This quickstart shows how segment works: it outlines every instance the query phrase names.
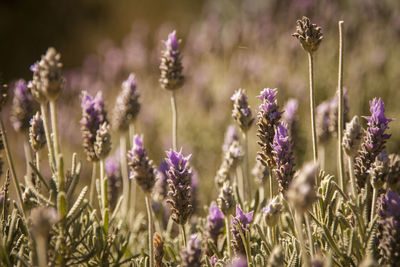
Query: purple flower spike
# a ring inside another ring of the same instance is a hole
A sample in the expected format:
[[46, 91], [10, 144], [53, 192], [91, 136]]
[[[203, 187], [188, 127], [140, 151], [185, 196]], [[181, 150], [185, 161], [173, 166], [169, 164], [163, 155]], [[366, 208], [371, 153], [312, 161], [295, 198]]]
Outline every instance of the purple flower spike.
[[201, 260], [202, 253], [201, 248], [201, 242], [196, 234], [192, 234], [186, 248], [185, 246], [180, 252], [180, 253], [182, 260], [181, 266], [184, 267], [202, 267]]
[[137, 155], [142, 156], [146, 156], [146, 151], [143, 147], [143, 136], [141, 135], [135, 135], [133, 139], [133, 147], [132, 152]]
[[207, 228], [206, 226], [207, 235], [214, 243], [216, 246], [219, 235], [223, 233], [223, 228], [225, 224], [224, 221], [224, 216], [220, 209], [218, 208], [217, 204], [213, 201], [210, 206], [209, 209], [209, 214], [207, 217]]
[[236, 126], [232, 125], [229, 125], [225, 133], [223, 146], [222, 148], [225, 153], [229, 148], [233, 141], [238, 141], [239, 139], [237, 131]]
[[263, 89], [258, 97], [259, 98], [264, 102], [260, 105], [260, 109], [267, 113], [268, 113], [268, 117], [270, 121], [279, 120], [281, 116], [283, 112], [279, 112], [278, 109], [279, 108], [277, 102], [276, 97], [277, 91], [276, 87], [275, 89], [274, 89], [267, 88]]
[[168, 177], [167, 181], [169, 185], [169, 189], [167, 203], [171, 205], [172, 215], [172, 219], [178, 224], [184, 225], [192, 214], [194, 209], [193, 206], [192, 190], [191, 186], [192, 178], [192, 170], [189, 165], [188, 162], [191, 156], [191, 155], [185, 157], [180, 151], [178, 152], [171, 150], [166, 152], [167, 156], [166, 161], [169, 166], [169, 170], [167, 172]]
[[392, 191], [389, 191], [379, 199], [377, 203], [378, 208], [377, 212], [378, 216], [378, 230], [377, 234], [379, 255], [381, 255], [383, 262], [389, 266], [396, 266], [400, 261], [400, 254], [398, 253], [400, 250], [400, 196], [396, 193]]
[[167, 196], [168, 188], [167, 177], [168, 179], [167, 171], [169, 170], [169, 166], [165, 160], [162, 160], [162, 161], [159, 168], [158, 167], [157, 175], [158, 173], [158, 178], [156, 182], [155, 189], [159, 196], [161, 196], [162, 199], [165, 199]]
[[361, 149], [358, 154], [355, 160], [356, 161], [355, 168], [355, 175], [357, 182], [358, 188], [363, 188], [369, 174], [369, 170], [379, 153], [384, 150], [387, 139], [392, 135], [384, 133], [389, 128], [388, 125], [392, 120], [385, 117], [385, 113], [384, 104], [381, 99], [374, 98], [370, 103], [370, 108], [371, 116], [364, 117], [368, 122], [368, 127], [365, 133], [364, 141], [363, 141]]
[[82, 99], [81, 106], [82, 110], [81, 129], [83, 137], [83, 144], [87, 157], [88, 161], [99, 161], [98, 157], [95, 152], [95, 148], [94, 148], [96, 140], [96, 134], [102, 124], [107, 121], [107, 114], [105, 110], [101, 92], [98, 92], [94, 98], [85, 91], [83, 91], [82, 95]]
[[297, 115], [298, 105], [298, 101], [295, 99], [289, 99], [284, 107], [284, 112], [282, 116], [282, 120], [286, 123], [289, 136], [291, 144], [296, 148], [298, 147], [299, 138], [298, 133], [298, 119]]
[[247, 232], [250, 228], [250, 224], [252, 223], [253, 219], [253, 214], [254, 212], [247, 213], [247, 214], [243, 212], [239, 205], [237, 205], [236, 208], [236, 217], [232, 217], [232, 228], [231, 230], [233, 238], [232, 241], [232, 245], [236, 254], [239, 255], [246, 255], [245, 249], [241, 235], [241, 233], [243, 234], [246, 239], [246, 234]]
[[26, 84], [25, 80], [22, 79], [15, 82], [13, 103], [11, 112], [11, 116], [10, 118], [14, 129], [18, 132], [25, 132], [29, 129], [30, 123], [29, 123], [34, 114], [34, 102], [33, 97], [30, 92]]
[[291, 144], [285, 123], [280, 123], [276, 126], [274, 140], [272, 146], [274, 159], [277, 165], [274, 171], [278, 180], [281, 192], [285, 192], [288, 188], [289, 185], [292, 180], [294, 173], [294, 164], [295, 166], [293, 154], [291, 150]]
[[209, 260], [212, 267], [214, 267], [216, 263], [218, 260], [218, 258], [216, 254], [214, 254]]
[[132, 73], [127, 77], [129, 78], [122, 83], [122, 88], [126, 90], [127, 89], [129, 89], [132, 93], [133, 94], [135, 93], [136, 89], [135, 75]]
[[179, 45], [179, 41], [177, 40], [176, 31], [174, 30], [173, 32], [168, 35], [168, 37], [167, 41], [163, 41], [165, 48], [165, 49], [175, 51], [177, 51]]
[[184, 77], [182, 74], [183, 67], [182, 66], [180, 54], [179, 47], [180, 40], [178, 40], [176, 35], [176, 31], [172, 31], [174, 32], [170, 33], [167, 40], [163, 41], [164, 45], [164, 50], [162, 51], [161, 62], [159, 69], [160, 69], [161, 73], [159, 81], [161, 85], [164, 89], [170, 90], [174, 90], [178, 89], [183, 86], [184, 81]]
[[238, 125], [241, 129], [243, 132], [247, 132], [250, 128], [254, 120], [250, 107], [247, 100], [248, 98], [244, 89], [238, 89], [231, 98], [232, 102], [233, 100], [233, 105], [232, 116], [236, 121]]

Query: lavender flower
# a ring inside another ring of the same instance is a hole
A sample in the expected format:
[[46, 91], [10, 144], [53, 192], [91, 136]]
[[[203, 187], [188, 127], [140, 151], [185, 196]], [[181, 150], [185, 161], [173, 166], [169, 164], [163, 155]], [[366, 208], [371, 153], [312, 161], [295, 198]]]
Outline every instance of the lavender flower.
[[29, 141], [34, 152], [38, 152], [39, 150], [43, 148], [46, 143], [45, 132], [44, 128], [43, 121], [39, 112], [37, 112], [30, 121], [29, 136]]
[[382, 189], [382, 188], [387, 181], [388, 180], [389, 160], [386, 150], [383, 150], [375, 159], [374, 163], [371, 165], [370, 172], [370, 180], [372, 187], [378, 189]]
[[96, 133], [96, 142], [95, 140], [94, 148], [97, 158], [101, 159], [105, 159], [108, 155], [111, 149], [111, 140], [110, 131], [109, 127], [108, 122], [103, 122], [100, 126]]
[[239, 139], [236, 126], [232, 125], [229, 125], [225, 133], [224, 142], [222, 148], [225, 153], [229, 148], [233, 141], [239, 141]]
[[370, 108], [371, 116], [364, 117], [368, 122], [368, 127], [365, 134], [364, 140], [362, 144], [361, 148], [355, 160], [355, 167], [354, 171], [358, 187], [363, 188], [367, 179], [368, 173], [371, 166], [378, 154], [385, 148], [386, 140], [390, 138], [390, 134], [385, 134], [385, 131], [389, 128], [387, 124], [393, 120], [391, 119], [387, 119], [385, 116], [384, 102], [380, 99], [374, 98], [370, 103]]
[[235, 205], [235, 201], [232, 188], [229, 183], [230, 182], [225, 182], [220, 190], [219, 197], [218, 195], [217, 202], [219, 207], [222, 212], [225, 216], [228, 216], [233, 213], [233, 212]]
[[182, 259], [181, 266], [184, 267], [200, 267], [202, 266], [201, 255], [202, 257], [201, 245], [201, 241], [196, 238], [199, 237], [195, 234], [193, 234], [188, 242], [187, 246], [180, 251], [181, 259]]
[[224, 156], [223, 161], [219, 169], [215, 178], [215, 180], [218, 186], [221, 187], [224, 183], [225, 182], [230, 180], [230, 175], [231, 171], [235, 169], [242, 162], [244, 155], [244, 154], [240, 145], [239, 141], [235, 140], [233, 140], [229, 147], [225, 152]]
[[191, 186], [191, 195], [192, 199], [193, 213], [195, 213], [197, 209], [198, 205], [198, 175], [197, 171], [192, 169]]
[[271, 89], [267, 88], [262, 91], [259, 97], [263, 102], [259, 107], [258, 120], [257, 127], [258, 125], [258, 131], [257, 136], [261, 139], [258, 143], [261, 147], [262, 151], [258, 153], [258, 157], [261, 162], [266, 166], [270, 167], [275, 166], [275, 162], [273, 156], [272, 149], [272, 145], [275, 133], [275, 127], [278, 123], [281, 117], [282, 112], [278, 111], [279, 107], [275, 98], [277, 93], [277, 89]]
[[155, 191], [157, 192], [158, 196], [160, 196], [162, 200], [166, 198], [168, 193], [168, 186], [167, 177], [168, 179], [167, 171], [169, 170], [169, 166], [165, 160], [162, 160], [162, 161], [159, 168], [158, 167], [157, 175], [157, 179], [155, 185]]
[[98, 161], [99, 159], [95, 152], [95, 145], [97, 132], [102, 124], [107, 121], [106, 115], [107, 115], [105, 110], [101, 92], [98, 92], [94, 98], [85, 91], [83, 91], [82, 96], [82, 101], [81, 105], [82, 109], [81, 129], [83, 137], [83, 146], [87, 155], [88, 161]]
[[178, 152], [171, 150], [167, 152], [167, 156], [166, 161], [169, 166], [169, 170], [167, 172], [168, 177], [167, 181], [169, 185], [169, 189], [167, 203], [169, 203], [171, 207], [172, 211], [172, 219], [178, 224], [184, 225], [192, 214], [193, 212], [192, 194], [191, 183], [192, 171], [189, 165], [189, 160], [191, 155], [185, 157], [180, 151]]
[[278, 196], [275, 196], [274, 198], [269, 201], [269, 202], [262, 210], [265, 216], [265, 220], [268, 226], [272, 227], [276, 225], [278, 222], [280, 214], [282, 211], [282, 205], [278, 198]]
[[110, 205], [114, 207], [116, 204], [118, 200], [119, 193], [121, 189], [122, 179], [121, 171], [119, 167], [120, 165], [120, 160], [119, 151], [116, 151], [112, 157], [108, 157], [105, 162], [105, 170], [107, 174], [108, 182], [108, 199], [110, 203]]
[[142, 189], [146, 193], [150, 193], [154, 187], [156, 175], [154, 166], [153, 161], [148, 158], [146, 150], [143, 147], [143, 138], [135, 135], [133, 139], [133, 146], [131, 150], [127, 154], [128, 164], [130, 168], [131, 173], [130, 174], [130, 179], [135, 179], [137, 183]]
[[231, 98], [232, 102], [233, 100], [233, 105], [232, 116], [236, 121], [239, 126], [243, 132], [247, 132], [250, 128], [254, 120], [250, 107], [248, 104], [247, 98], [248, 98], [244, 89], [238, 89]]
[[113, 114], [113, 127], [118, 130], [123, 131], [128, 130], [129, 124], [135, 120], [140, 110], [140, 104], [138, 101], [140, 95], [136, 88], [135, 78], [134, 74], [130, 74], [127, 80], [122, 83], [122, 90], [117, 99]]
[[311, 23], [309, 18], [308, 18], [304, 16], [301, 20], [297, 20], [297, 24], [296, 33], [293, 33], [292, 36], [298, 39], [300, 42], [303, 48], [306, 52], [311, 53], [316, 52], [323, 38], [322, 29], [315, 24]]
[[33, 79], [29, 82], [28, 86], [31, 90], [32, 94], [39, 103], [43, 103], [49, 100], [56, 100], [59, 96], [63, 88], [64, 84], [64, 79], [62, 76], [62, 63], [60, 62], [61, 56], [54, 48], [51, 47], [47, 50], [46, 54], [41, 57], [41, 60], [32, 65], [30, 69], [33, 73]]
[[384, 195], [377, 201], [378, 211], [378, 225], [377, 229], [378, 249], [384, 263], [390, 266], [397, 266], [400, 261], [400, 196], [396, 193], [392, 191], [389, 191]]
[[293, 181], [290, 185], [289, 189], [287, 193], [287, 197], [289, 201], [293, 206], [297, 210], [302, 214], [309, 208], [310, 208], [317, 199], [316, 191], [314, 187], [315, 185], [315, 178], [318, 173], [318, 165], [314, 163], [307, 163], [301, 170], [297, 177]]
[[245, 239], [248, 233], [246, 232], [250, 230], [250, 224], [252, 223], [253, 219], [253, 213], [255, 212], [252, 212], [245, 214], [242, 210], [238, 204], [236, 207], [236, 217], [232, 217], [232, 228], [231, 230], [233, 239], [232, 240], [232, 245], [236, 254], [239, 255], [246, 255], [244, 244], [241, 235], [242, 233]]
[[318, 143], [324, 144], [325, 143], [330, 139], [331, 135], [330, 131], [329, 130], [330, 120], [329, 116], [330, 112], [330, 103], [327, 101], [323, 102], [317, 106], [316, 111], [316, 119], [317, 137]]
[[211, 239], [214, 243], [215, 244], [217, 244], [218, 237], [223, 233], [223, 229], [225, 225], [224, 220], [224, 216], [220, 209], [218, 208], [217, 204], [213, 201], [210, 206], [209, 209], [209, 214], [207, 217], [206, 236]]
[[274, 140], [272, 146], [273, 152], [272, 150], [274, 160], [276, 164], [276, 168], [273, 170], [276, 175], [279, 185], [279, 190], [284, 193], [288, 188], [293, 178], [294, 172], [294, 159], [293, 154], [291, 150], [291, 145], [288, 134], [287, 129], [285, 124], [279, 123], [275, 128], [275, 133]]
[[168, 39], [164, 43], [164, 49], [162, 53], [161, 59], [161, 63], [159, 68], [161, 72], [161, 76], [159, 81], [161, 85], [164, 89], [171, 90], [175, 90], [180, 88], [183, 84], [184, 80], [184, 76], [182, 75], [182, 71], [183, 67], [182, 66], [179, 48], [180, 39], [179, 41], [176, 36], [176, 31], [174, 31], [168, 35]]
[[283, 109], [285, 111], [282, 115], [282, 121], [286, 123], [289, 137], [292, 146], [296, 146], [298, 141], [298, 119], [296, 115], [298, 107], [298, 101], [295, 99], [289, 99], [286, 103]]
[[362, 136], [361, 127], [359, 123], [359, 121], [358, 116], [354, 116], [352, 120], [350, 122], [346, 124], [346, 128], [344, 132], [343, 141], [343, 146], [344, 150], [348, 156], [353, 157], [357, 154], [357, 151], [360, 145]]
[[255, 177], [255, 181], [261, 186], [265, 184], [266, 183], [269, 176], [269, 169], [262, 164], [259, 160], [256, 160], [256, 163], [254, 167], [251, 172], [254, 177]]
[[16, 82], [14, 86], [14, 95], [12, 109], [10, 118], [14, 128], [18, 132], [25, 132], [29, 129], [30, 125], [30, 120], [34, 114], [34, 101], [32, 96], [27, 88], [25, 80], [21, 79]]

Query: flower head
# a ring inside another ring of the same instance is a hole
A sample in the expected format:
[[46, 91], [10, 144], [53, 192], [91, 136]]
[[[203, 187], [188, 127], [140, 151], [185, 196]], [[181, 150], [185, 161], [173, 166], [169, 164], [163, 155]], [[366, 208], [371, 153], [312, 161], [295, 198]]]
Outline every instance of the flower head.
[[225, 216], [232, 214], [235, 207], [235, 201], [233, 192], [232, 188], [229, 183], [229, 181], [228, 181], [223, 184], [223, 186], [220, 190], [219, 197], [218, 195], [217, 202], [219, 207], [222, 212]]
[[207, 222], [206, 231], [208, 238], [210, 238], [216, 245], [219, 235], [223, 233], [223, 229], [225, 225], [224, 220], [224, 216], [220, 209], [218, 208], [217, 204], [213, 201], [210, 206], [209, 209], [209, 214], [207, 217]]
[[245, 90], [241, 89], [238, 89], [231, 98], [232, 102], [233, 100], [233, 105], [232, 116], [236, 121], [239, 126], [243, 132], [247, 132], [250, 128], [254, 120], [250, 107], [248, 104], [247, 97]]
[[303, 48], [306, 52], [311, 53], [315, 52], [318, 48], [323, 38], [322, 29], [315, 24], [311, 23], [309, 18], [308, 18], [304, 16], [301, 20], [297, 20], [297, 24], [296, 33], [293, 33], [292, 36], [297, 38], [300, 42]]
[[28, 130], [30, 125], [30, 120], [34, 114], [34, 101], [32, 96], [27, 88], [25, 80], [21, 79], [16, 82], [14, 88], [14, 95], [12, 108], [11, 115], [11, 119], [14, 129], [18, 132], [24, 132]]
[[344, 132], [343, 141], [343, 147], [346, 154], [352, 157], [356, 155], [360, 145], [362, 136], [361, 127], [360, 123], [359, 122], [358, 116], [354, 116], [352, 120], [348, 123], [346, 124], [346, 128]]
[[282, 205], [278, 198], [278, 196], [277, 196], [272, 199], [269, 202], [262, 210], [265, 216], [265, 220], [267, 224], [267, 225], [271, 227], [276, 225], [278, 222], [280, 214], [282, 210]]
[[297, 116], [298, 102], [296, 99], [289, 99], [286, 103], [283, 109], [285, 111], [282, 115], [282, 121], [286, 123], [290, 141], [293, 146], [296, 146], [298, 141], [298, 120]]
[[232, 240], [232, 245], [234, 249], [236, 254], [241, 255], [245, 255], [245, 248], [243, 243], [242, 236], [246, 237], [247, 233], [250, 229], [250, 224], [252, 223], [253, 219], [253, 211], [249, 213], [244, 213], [238, 204], [236, 207], [236, 217], [232, 217], [232, 231], [231, 229], [233, 239]]
[[222, 148], [225, 153], [229, 148], [230, 146], [233, 141], [238, 141], [239, 139], [236, 126], [232, 125], [229, 125], [225, 133], [223, 146]]
[[36, 152], [43, 148], [46, 143], [46, 140], [44, 127], [42, 118], [39, 112], [37, 112], [30, 121], [29, 136], [29, 141], [34, 152], [35, 151]]
[[114, 207], [117, 202], [120, 190], [121, 190], [122, 176], [120, 168], [120, 152], [118, 149], [113, 155], [113, 156], [107, 158], [105, 162], [105, 170], [107, 174], [108, 181], [107, 186], [108, 184], [108, 196], [110, 204]]
[[186, 247], [181, 250], [180, 253], [182, 260], [181, 266], [184, 267], [200, 267], [202, 266], [201, 261], [202, 250], [201, 249], [201, 242], [196, 234], [192, 234], [190, 238]]

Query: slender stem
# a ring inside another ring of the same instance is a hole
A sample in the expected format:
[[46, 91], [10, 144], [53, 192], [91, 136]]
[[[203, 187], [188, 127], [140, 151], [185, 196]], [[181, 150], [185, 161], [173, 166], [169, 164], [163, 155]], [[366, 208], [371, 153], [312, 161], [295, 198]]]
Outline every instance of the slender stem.
[[323, 144], [319, 146], [319, 158], [318, 158], [319, 160], [321, 169], [325, 170], [326, 156], [326, 148], [325, 144]]
[[7, 141], [7, 136], [2, 118], [0, 116], [0, 123], [1, 131], [2, 135], [1, 135], [7, 160], [9, 167], [11, 170], [11, 178], [12, 176], [14, 186], [17, 192], [19, 204], [20, 207], [26, 224], [27, 221], [26, 218], [25, 206], [24, 208], [21, 188], [17, 178], [15, 168], [9, 148], [8, 139]]
[[339, 56], [338, 79], [339, 100], [338, 109], [338, 143], [339, 171], [340, 185], [343, 192], [344, 190], [344, 169], [343, 150], [342, 146], [343, 128], [344, 124], [343, 115], [343, 78], [343, 21], [339, 21]]
[[303, 266], [310, 266], [310, 262], [306, 251], [306, 247], [303, 235], [302, 228], [302, 215], [297, 211], [294, 213], [296, 214], [295, 223], [296, 231], [297, 233], [297, 237], [299, 240], [303, 262]]
[[24, 141], [24, 149], [26, 164], [26, 176], [25, 174], [26, 179], [30, 179], [28, 178], [31, 177], [31, 168], [29, 162], [33, 161], [32, 160], [31, 151], [30, 152], [30, 147], [26, 139]]
[[35, 156], [36, 168], [40, 174], [40, 156], [39, 152], [35, 152]]
[[370, 221], [372, 222], [375, 216], [376, 207], [377, 195], [377, 191], [376, 187], [373, 187], [373, 195], [371, 205], [371, 214]]
[[150, 199], [150, 194], [145, 194], [145, 198], [147, 211], [148, 219], [148, 235], [149, 249], [150, 267], [153, 267], [154, 265], [154, 255], [153, 236], [153, 221], [151, 208]]
[[312, 53], [308, 53], [309, 65], [309, 75], [310, 95], [310, 100], [311, 120], [312, 133], [313, 147], [313, 158], [315, 163], [316, 163], [318, 158], [317, 147], [316, 131], [315, 118], [315, 100], [314, 85], [313, 64], [313, 57]]
[[50, 131], [48, 125], [47, 108], [47, 104], [45, 103], [41, 103], [41, 114], [43, 119], [43, 123], [45, 132], [46, 139], [48, 151], [49, 153], [49, 161], [50, 165], [53, 165], [53, 167], [56, 167], [54, 152], [54, 148], [52, 142], [52, 140], [50, 136]]
[[305, 213], [304, 215], [307, 228], [309, 242], [310, 246], [309, 244], [311, 251], [311, 259], [313, 259], [313, 255], [315, 254], [315, 250], [314, 245], [312, 234], [310, 220], [309, 221], [309, 216]]
[[172, 127], [173, 143], [173, 147], [174, 151], [177, 151], [177, 144], [178, 140], [177, 139], [178, 120], [177, 116], [178, 116], [177, 108], [175, 96], [175, 91], [172, 91], [171, 95], [171, 99], [172, 117], [173, 123]]
[[187, 244], [186, 242], [186, 238], [185, 225], [181, 224], [180, 223], [180, 227], [182, 236], [183, 245], [185, 248]]
[[[50, 107], [51, 121], [52, 127], [53, 139], [54, 151], [56, 159], [57, 161], [58, 156], [60, 153], [60, 148], [58, 130], [57, 123], [56, 110], [56, 106], [55, 101], [50, 101]], [[57, 168], [59, 164], [59, 162], [58, 161], [57, 164]]]
[[122, 209], [124, 218], [127, 213], [129, 204], [129, 186], [130, 182], [129, 181], [127, 165], [126, 152], [126, 138], [125, 134], [121, 134], [120, 139], [120, 158], [121, 170], [123, 186], [123, 198]]
[[96, 179], [96, 174], [97, 164], [98, 163], [94, 162], [92, 164], [92, 175], [90, 185], [90, 190], [89, 203], [93, 205], [92, 201], [94, 196], [95, 187]]
[[244, 132], [243, 135], [243, 139], [244, 145], [243, 143], [244, 149], [244, 171], [245, 175], [244, 177], [245, 181], [244, 186], [247, 187], [247, 191], [248, 197], [247, 195], [247, 200], [250, 201], [252, 196], [251, 193], [251, 187], [249, 171], [248, 145], [248, 141], [247, 132]]
[[225, 218], [226, 234], [227, 241], [228, 253], [229, 259], [233, 258], [232, 257], [231, 239], [230, 230], [230, 224], [229, 215], [226, 215]]
[[269, 173], [269, 187], [270, 199], [272, 199], [274, 195], [273, 188], [273, 181], [272, 172], [272, 168], [270, 168]]
[[248, 240], [247, 241], [247, 237], [244, 232], [240, 229], [239, 228], [241, 238], [244, 245], [245, 249], [247, 264], [250, 265], [251, 261], [251, 253]]
[[354, 171], [354, 165], [353, 158], [350, 156], [348, 156], [348, 164], [350, 177], [352, 188], [352, 192], [355, 199], [357, 199], [357, 193], [355, 180]]
[[106, 190], [104, 183], [105, 176], [104, 175], [104, 159], [100, 159], [100, 188], [101, 192], [102, 206], [103, 212], [106, 207], [107, 207]]
[[239, 189], [239, 197], [242, 201], [246, 200], [244, 198], [244, 186], [243, 171], [240, 165], [238, 165], [236, 169], [237, 184]]
[[36, 238], [36, 247], [39, 266], [40, 267], [46, 267], [48, 266], [47, 257], [47, 241], [45, 237], [38, 235]]

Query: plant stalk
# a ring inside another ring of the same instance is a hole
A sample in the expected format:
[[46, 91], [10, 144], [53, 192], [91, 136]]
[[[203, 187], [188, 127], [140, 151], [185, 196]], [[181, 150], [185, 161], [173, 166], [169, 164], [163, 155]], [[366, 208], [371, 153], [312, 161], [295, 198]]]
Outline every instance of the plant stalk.
[[339, 93], [338, 116], [338, 143], [339, 171], [340, 185], [343, 192], [344, 190], [344, 169], [343, 150], [342, 146], [343, 130], [344, 123], [343, 96], [343, 21], [339, 21], [338, 25], [339, 27], [339, 55], [338, 78], [338, 89]]
[[272, 168], [270, 168], [269, 173], [269, 189], [270, 197], [271, 201], [274, 195], [273, 188], [273, 181], [272, 172]]
[[94, 195], [96, 179], [96, 174], [97, 164], [98, 163], [94, 162], [92, 164], [92, 175], [90, 185], [90, 191], [89, 202], [92, 206], [93, 204], [93, 202], [92, 202]]
[[[56, 106], [55, 101], [50, 101], [50, 106], [51, 122], [52, 126], [53, 140], [54, 150], [56, 161], [58, 158], [59, 153], [60, 155], [60, 150], [59, 137], [57, 125], [56, 108]], [[59, 168], [59, 163], [57, 160], [57, 168]]]
[[146, 207], [147, 211], [148, 221], [148, 231], [149, 253], [150, 263], [150, 267], [153, 267], [154, 265], [154, 254], [153, 235], [153, 222], [151, 206], [150, 201], [150, 194], [146, 193], [145, 196]]
[[50, 132], [48, 124], [47, 109], [47, 103], [41, 103], [41, 113], [43, 121], [44, 128], [48, 151], [49, 153], [49, 164], [53, 166], [51, 167], [56, 167], [55, 157], [54, 152], [54, 148], [52, 140], [50, 136]]
[[[137, 185], [133, 180], [131, 181], [130, 182], [130, 193], [129, 200], [130, 198], [131, 211], [130, 216], [131, 214], [131, 219], [133, 222], [134, 218], [136, 209], [137, 191]], [[134, 123], [130, 123], [129, 126], [129, 137], [130, 147], [133, 147], [133, 137], [135, 132], [134, 129]]]
[[374, 185], [373, 189], [373, 193], [371, 205], [371, 212], [370, 221], [372, 222], [375, 216], [376, 210], [377, 195], [377, 191], [378, 191], [376, 187]]
[[354, 172], [354, 165], [353, 158], [350, 156], [348, 156], [348, 164], [350, 177], [352, 188], [352, 192], [355, 200], [356, 199], [357, 201], [357, 192], [355, 179]]
[[244, 149], [244, 177], [245, 183], [244, 181], [244, 186], [247, 187], [247, 200], [250, 201], [252, 196], [251, 193], [251, 188], [249, 171], [249, 167], [248, 148], [248, 141], [247, 132], [243, 132], [243, 139], [244, 145], [243, 143]]
[[311, 226], [308, 214], [306, 212], [304, 215], [307, 228], [308, 237], [310, 246], [311, 253], [310, 251], [311, 257], [311, 259], [313, 259], [315, 252], [313, 239], [312, 235]]
[[227, 240], [228, 254], [230, 260], [232, 257], [231, 239], [230, 230], [230, 224], [229, 215], [225, 216], [226, 235]]
[[184, 242], [182, 242], [184, 247], [185, 247], [187, 246], [186, 239], [185, 225], [184, 224], [180, 224], [180, 226], [182, 237], [182, 241]]
[[313, 64], [313, 57], [312, 53], [308, 53], [309, 65], [309, 76], [310, 96], [310, 101], [311, 121], [312, 134], [313, 148], [313, 159], [316, 164], [318, 159], [317, 144], [316, 134], [315, 115], [315, 100], [314, 85]]
[[129, 205], [129, 191], [130, 183], [128, 175], [127, 161], [126, 156], [127, 152], [126, 151], [126, 138], [125, 134], [122, 133], [120, 137], [120, 157], [121, 171], [123, 186], [123, 200], [122, 207], [123, 216], [124, 218], [127, 214]]
[[299, 239], [303, 264], [303, 266], [310, 266], [310, 261], [307, 254], [306, 250], [306, 246], [303, 235], [302, 228], [302, 215], [297, 211], [295, 211], [295, 225], [298, 239]]
[[178, 139], [177, 135], [178, 123], [178, 117], [177, 119], [178, 114], [176, 102], [175, 91], [172, 91], [171, 95], [171, 99], [172, 117], [172, 124], [173, 146], [173, 150], [176, 151], [177, 151], [177, 145]]

